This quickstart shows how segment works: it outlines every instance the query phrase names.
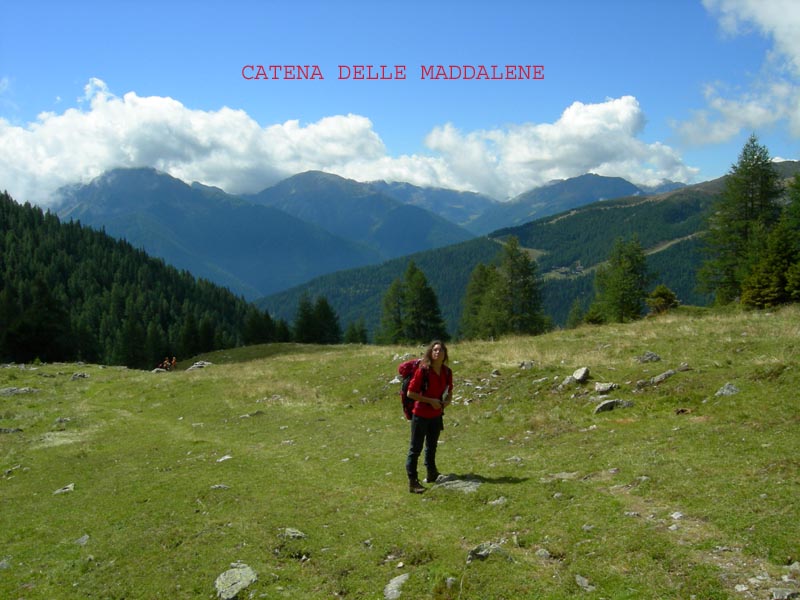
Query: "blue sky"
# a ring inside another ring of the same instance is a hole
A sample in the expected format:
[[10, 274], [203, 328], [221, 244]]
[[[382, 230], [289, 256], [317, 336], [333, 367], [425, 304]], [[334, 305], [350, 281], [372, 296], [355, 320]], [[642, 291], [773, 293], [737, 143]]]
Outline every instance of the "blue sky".
[[[776, 158], [800, 159], [800, 3], [788, 0], [737, 0], [675, 1], [451, 2], [241, 2], [39, 2], [33, 0], [0, 6], [0, 185], [19, 201], [51, 205], [60, 186], [90, 180], [109, 168], [152, 166], [189, 182], [197, 180], [233, 193], [254, 192], [294, 173], [316, 168], [359, 180], [386, 179], [484, 192], [502, 201], [547, 181], [593, 172], [651, 185], [660, 180], [701, 181], [724, 175], [753, 131]], [[501, 65], [543, 65], [544, 80], [421, 80], [421, 65]], [[241, 76], [244, 65], [317, 65], [324, 80], [247, 80]], [[339, 65], [405, 65], [406, 80], [367, 81], [339, 80]]]

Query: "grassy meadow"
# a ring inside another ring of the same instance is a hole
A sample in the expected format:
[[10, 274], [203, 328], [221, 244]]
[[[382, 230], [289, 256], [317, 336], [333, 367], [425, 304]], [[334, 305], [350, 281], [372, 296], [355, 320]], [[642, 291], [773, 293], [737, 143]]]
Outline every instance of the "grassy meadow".
[[[434, 485], [421, 495], [409, 495], [404, 469], [409, 431], [393, 380], [400, 355], [421, 353], [417, 347], [268, 345], [231, 350], [198, 357], [214, 364], [203, 369], [185, 370], [195, 359], [182, 362], [174, 373], [155, 373], [83, 364], [5, 365], [0, 377], [0, 599], [216, 598], [215, 579], [237, 561], [249, 565], [259, 576], [238, 598], [382, 598], [391, 579], [408, 573], [399, 597], [413, 599], [625, 598], [636, 599], [770, 598], [776, 589], [800, 590], [800, 407], [800, 308], [790, 307], [776, 312], [717, 312], [687, 309], [634, 323], [560, 331], [541, 336], [449, 345], [456, 403], [448, 409], [439, 450], [440, 471], [481, 484], [471, 493]], [[619, 385], [605, 397], [630, 401], [632, 406], [595, 414], [597, 382]], [[580, 366], [591, 369], [588, 383], [559, 385]], [[657, 384], [638, 384], [671, 370], [676, 372]], [[658, 354], [660, 362], [639, 362], [646, 351]], [[728, 383], [739, 389], [734, 395], [716, 395]], [[467, 561], [479, 546], [495, 550]], [[286, 535], [287, 528], [302, 531], [304, 537]]]

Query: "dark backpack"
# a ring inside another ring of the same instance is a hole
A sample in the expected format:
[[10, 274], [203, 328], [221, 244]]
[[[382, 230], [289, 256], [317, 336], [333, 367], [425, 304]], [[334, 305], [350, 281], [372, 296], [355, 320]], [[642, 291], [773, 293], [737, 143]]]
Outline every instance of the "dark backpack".
[[[411, 380], [420, 365], [421, 359], [411, 359], [400, 364], [398, 368], [398, 373], [402, 378], [401, 393], [401, 398], [402, 406], [406, 419], [410, 420], [412, 417], [412, 413], [415, 401], [409, 398], [407, 394], [408, 388]], [[428, 382], [427, 375], [427, 371], [423, 369], [422, 393], [426, 392]]]

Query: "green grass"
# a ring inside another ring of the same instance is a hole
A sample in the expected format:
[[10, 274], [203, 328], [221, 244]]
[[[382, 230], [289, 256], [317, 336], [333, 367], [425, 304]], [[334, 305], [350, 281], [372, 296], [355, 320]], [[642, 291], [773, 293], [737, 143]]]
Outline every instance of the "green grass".
[[[0, 388], [37, 388], [35, 392], [0, 397], [0, 427], [23, 432], [0, 434], [0, 598], [214, 598], [214, 579], [237, 560], [249, 564], [260, 577], [240, 598], [383, 598], [383, 588], [395, 575], [410, 573], [401, 597], [446, 599], [587, 598], [765, 598], [772, 587], [800, 588], [795, 581], [780, 581], [800, 555], [800, 445], [797, 391], [800, 387], [800, 310], [794, 307], [771, 313], [681, 311], [627, 325], [582, 328], [535, 337], [450, 345], [457, 401], [448, 411], [439, 454], [440, 470], [482, 481], [473, 494], [434, 487], [421, 496], [408, 494], [404, 470], [409, 428], [401, 413], [393, 356], [420, 349], [393, 347], [271, 345], [232, 350], [201, 357], [215, 364], [207, 369], [156, 374], [94, 365], [55, 364], [0, 367]], [[634, 406], [594, 415], [594, 381], [620, 384], [610, 396], [632, 401]], [[504, 551], [467, 564], [468, 553], [484, 541], [498, 544]], [[558, 384], [580, 366], [591, 368], [591, 382], [558, 389]], [[684, 363], [689, 367], [656, 386], [635, 385]], [[659, 363], [640, 363], [635, 359], [649, 350], [663, 357]], [[734, 396], [714, 396], [729, 381], [741, 390]], [[301, 529], [306, 538], [285, 538], [285, 528]], [[594, 590], [579, 588], [575, 575], [587, 578]], [[72, 493], [52, 493], [73, 482]], [[534, 361], [533, 369], [519, 369], [522, 361]]]

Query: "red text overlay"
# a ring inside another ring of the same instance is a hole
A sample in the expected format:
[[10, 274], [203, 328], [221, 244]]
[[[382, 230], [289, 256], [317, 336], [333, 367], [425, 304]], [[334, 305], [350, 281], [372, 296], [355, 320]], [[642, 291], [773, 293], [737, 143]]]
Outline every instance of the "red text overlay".
[[[417, 78], [423, 80], [473, 80], [477, 81], [508, 80], [527, 81], [544, 80], [544, 65], [507, 64], [503, 65], [421, 65], [410, 72], [406, 65], [368, 65], [337, 65], [331, 78], [338, 80], [363, 80], [367, 81], [384, 80], [405, 80], [411, 78]], [[250, 64], [242, 67], [241, 75], [244, 80], [322, 80], [326, 78], [321, 67], [317, 65], [260, 65]]]

